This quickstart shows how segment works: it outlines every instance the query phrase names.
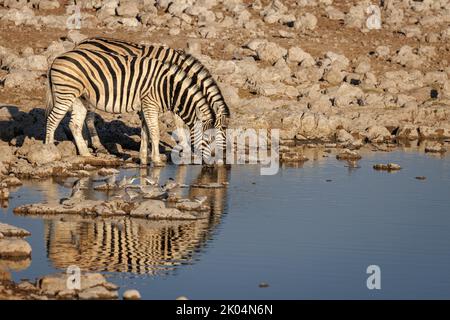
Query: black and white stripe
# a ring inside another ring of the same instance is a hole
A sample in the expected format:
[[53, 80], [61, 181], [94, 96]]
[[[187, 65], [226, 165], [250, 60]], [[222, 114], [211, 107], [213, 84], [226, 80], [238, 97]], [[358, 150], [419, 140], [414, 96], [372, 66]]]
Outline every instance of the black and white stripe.
[[215, 138], [217, 144], [223, 148], [225, 147], [225, 131], [230, 113], [229, 109], [221, 93], [220, 89], [210, 73], [199, 61], [192, 56], [182, 51], [162, 46], [142, 45], [130, 42], [107, 38], [97, 37], [86, 39], [78, 44], [77, 48], [93, 50], [97, 50], [129, 56], [144, 56], [161, 61], [165, 63], [176, 65], [191, 78], [194, 83], [196, 83], [205, 96], [208, 103], [213, 109], [215, 116], [215, 122], [214, 126], [216, 131]]
[[[46, 143], [52, 143], [55, 129], [68, 110], [72, 110], [70, 127], [81, 156], [90, 154], [81, 134], [81, 130], [86, 116], [87, 109], [91, 107], [112, 113], [132, 112], [141, 109], [146, 127], [149, 131], [152, 142], [152, 160], [156, 163], [160, 163], [158, 114], [167, 111], [171, 111], [179, 116], [191, 129], [197, 121], [201, 121], [204, 131], [213, 128], [216, 121], [215, 113], [212, 107], [208, 102], [202, 90], [188, 74], [175, 64], [166, 63], [151, 57], [150, 50], [140, 55], [125, 55], [115, 52], [95, 50], [78, 47], [54, 59], [48, 73], [49, 94], [47, 113]], [[147, 159], [140, 159], [145, 163]]]

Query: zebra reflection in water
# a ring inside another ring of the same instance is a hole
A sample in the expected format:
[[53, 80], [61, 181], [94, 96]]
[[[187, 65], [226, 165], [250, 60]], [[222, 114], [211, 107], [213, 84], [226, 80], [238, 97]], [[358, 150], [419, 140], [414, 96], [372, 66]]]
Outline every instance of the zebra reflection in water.
[[[84, 271], [128, 272], [138, 274], [156, 274], [168, 272], [181, 264], [193, 263], [194, 256], [211, 237], [214, 229], [220, 223], [226, 202], [226, 188], [216, 189], [206, 189], [189, 187], [188, 194], [189, 198], [196, 196], [207, 196], [212, 208], [207, 219], [192, 221], [154, 221], [141, 219], [119, 218], [104, 218], [90, 219], [74, 218], [45, 220], [45, 238], [48, 256], [56, 268], [64, 269], [71, 265], [77, 265]], [[197, 183], [225, 182], [228, 178], [228, 170], [223, 166], [213, 168], [202, 168], [198, 177], [190, 183]], [[181, 184], [186, 183], [188, 166], [178, 166], [175, 180]], [[163, 169], [154, 167], [151, 172], [140, 172], [157, 180]]]

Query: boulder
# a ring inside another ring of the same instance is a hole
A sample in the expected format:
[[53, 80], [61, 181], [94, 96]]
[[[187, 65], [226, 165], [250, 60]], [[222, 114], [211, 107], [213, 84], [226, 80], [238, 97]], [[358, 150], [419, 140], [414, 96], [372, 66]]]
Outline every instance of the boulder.
[[0, 200], [5, 200], [9, 199], [10, 195], [9, 189], [7, 187], [1, 186], [0, 187]]
[[401, 166], [397, 164], [393, 163], [389, 163], [385, 164], [376, 164], [372, 167], [376, 170], [387, 171], [397, 171], [401, 169]]
[[347, 131], [343, 129], [340, 129], [336, 131], [336, 141], [341, 142], [341, 143], [344, 142], [349, 143], [347, 142], [352, 142], [354, 141], [354, 137], [349, 133]]
[[397, 137], [401, 139], [413, 140], [417, 140], [419, 138], [419, 134], [416, 126], [407, 124], [408, 125], [402, 125], [397, 131]]
[[167, 208], [164, 202], [159, 200], [150, 199], [142, 202], [134, 209], [129, 213], [133, 217], [141, 217], [151, 219], [162, 219], [185, 220], [193, 220], [197, 219], [195, 215], [191, 214], [192, 213], [183, 212], [175, 208]]
[[0, 233], [2, 233], [4, 237], [21, 237], [19, 238], [30, 236], [31, 234], [30, 232], [24, 229], [17, 227], [5, 223], [1, 223], [0, 221]]
[[15, 159], [14, 152], [14, 148], [10, 146], [6, 145], [0, 145], [0, 162], [3, 162], [8, 163], [14, 160]]
[[349, 12], [345, 15], [344, 22], [345, 26], [359, 29], [363, 27], [366, 20], [365, 12], [367, 6], [363, 5], [365, 4], [361, 4], [359, 5], [351, 6]]
[[61, 155], [59, 149], [53, 144], [45, 144], [36, 141], [37, 143], [31, 146], [26, 156], [27, 160], [32, 164], [41, 165], [57, 161], [61, 159]]
[[119, 172], [119, 170], [112, 168], [101, 168], [97, 173], [98, 175], [103, 176], [108, 176], [112, 175], [120, 173]]
[[77, 155], [77, 150], [75, 144], [71, 141], [69, 141], [65, 140], [58, 143], [57, 146], [56, 146], [61, 156], [61, 158], [67, 158], [72, 157]]
[[14, 88], [19, 87], [24, 90], [31, 90], [36, 88], [40, 86], [38, 79], [42, 76], [40, 72], [24, 70], [15, 70], [7, 74], [5, 78], [4, 85], [5, 88]]
[[391, 134], [387, 128], [382, 126], [370, 126], [366, 131], [366, 136], [367, 138], [370, 142], [379, 143], [387, 141], [391, 139]]
[[[424, 150], [428, 153], [444, 153], [447, 151], [444, 145], [440, 143], [436, 142], [430, 142], [432, 143], [427, 143]], [[1, 228], [0, 230], [1, 232]]]
[[309, 13], [305, 13], [298, 17], [294, 24], [294, 27], [303, 31], [308, 30], [313, 30], [316, 28], [318, 20], [317, 19], [314, 14]]
[[118, 292], [113, 290], [109, 290], [106, 288], [102, 286], [96, 286], [98, 287], [94, 287], [86, 289], [82, 291], [78, 294], [78, 298], [81, 300], [104, 300], [117, 299], [118, 297]]
[[102, 1], [102, 5], [100, 9], [96, 12], [97, 18], [100, 20], [104, 20], [112, 16], [115, 16], [116, 12], [116, 8], [117, 8], [119, 4], [119, 0], [104, 0], [106, 1]]
[[356, 151], [348, 149], [344, 149], [340, 151], [339, 152], [336, 156], [337, 159], [340, 160], [358, 160], [362, 158], [360, 154]]
[[418, 68], [422, 65], [424, 61], [422, 57], [415, 53], [415, 52], [412, 47], [411, 47], [407, 45], [403, 45], [392, 59], [392, 61], [404, 66], [411, 68]]
[[[38, 288], [49, 294], [55, 294], [60, 291], [67, 290], [67, 282], [70, 274], [60, 274], [46, 275], [38, 280]], [[104, 285], [107, 282], [103, 275], [96, 273], [87, 273], [81, 275], [80, 282], [80, 290], [84, 290], [92, 287]]]
[[39, 0], [38, 5], [39, 10], [50, 10], [59, 8], [60, 6], [59, 2], [55, 0]]
[[0, 258], [15, 258], [17, 259], [22, 258], [26, 258], [31, 256], [32, 249], [28, 242], [24, 240], [12, 238], [13, 239], [4, 238], [0, 240]]
[[450, 129], [446, 128], [423, 126], [419, 126], [418, 130], [419, 134], [419, 137], [425, 139], [439, 139], [450, 138]]
[[133, 18], [137, 16], [140, 12], [136, 1], [120, 1], [120, 3], [116, 10], [117, 11], [117, 15], [125, 17], [129, 17]]
[[315, 61], [313, 57], [308, 53], [304, 51], [299, 47], [291, 47], [288, 51], [288, 61], [299, 64], [303, 67], [309, 67], [314, 65]]
[[270, 62], [268, 63], [273, 64], [276, 62], [280, 59], [287, 55], [287, 50], [284, 48], [273, 42], [265, 42], [257, 47], [256, 52], [259, 59], [263, 61]]
[[138, 290], [130, 289], [132, 290], [126, 290], [123, 294], [123, 299], [126, 300], [140, 300], [141, 298], [141, 296]]

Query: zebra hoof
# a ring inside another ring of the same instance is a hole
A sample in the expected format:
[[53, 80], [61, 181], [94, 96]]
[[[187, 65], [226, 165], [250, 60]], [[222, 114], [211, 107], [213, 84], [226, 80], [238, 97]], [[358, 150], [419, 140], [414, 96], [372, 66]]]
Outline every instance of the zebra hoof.
[[86, 158], [92, 158], [93, 157], [92, 154], [88, 153], [84, 153], [80, 154], [81, 157]]

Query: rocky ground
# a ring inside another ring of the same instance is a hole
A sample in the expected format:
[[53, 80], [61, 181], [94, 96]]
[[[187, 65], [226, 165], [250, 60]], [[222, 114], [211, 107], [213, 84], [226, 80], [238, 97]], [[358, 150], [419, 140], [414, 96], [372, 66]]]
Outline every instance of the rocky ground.
[[[140, 139], [140, 121], [136, 114], [114, 115], [98, 112], [96, 123], [101, 140], [112, 155], [99, 154], [94, 158], [79, 158], [71, 138], [67, 116], [56, 132], [57, 146], [43, 146], [46, 72], [54, 57], [70, 49], [83, 38], [94, 36], [105, 36], [145, 43], [162, 44], [185, 50], [203, 62], [217, 80], [231, 111], [230, 128], [281, 129], [281, 160], [285, 162], [300, 162], [308, 160], [300, 146], [315, 147], [319, 144], [334, 151], [339, 160], [355, 161], [360, 158], [359, 148], [388, 151], [398, 146], [423, 141], [422, 146], [426, 152], [445, 153], [450, 136], [450, 0], [391, 0], [377, 1], [289, 0], [285, 1], [211, 0], [78, 0], [79, 15], [72, 15], [75, 10], [74, 1], [58, 0], [0, 0], [0, 202], [8, 199], [11, 188], [21, 185], [21, 179], [55, 176], [83, 178], [93, 174], [98, 166], [136, 166]], [[160, 148], [169, 150], [173, 142], [167, 133], [173, 126], [171, 117], [163, 114], [161, 121], [164, 145]], [[0, 228], [0, 243], [22, 243], [22, 249], [26, 249], [26, 241], [20, 237], [7, 235]], [[21, 294], [17, 284], [0, 287], [0, 298], [6, 289]], [[374, 30], [376, 10], [380, 10], [382, 28]], [[377, 170], [398, 170], [395, 164], [380, 164]], [[100, 203], [98, 207], [108, 214], [109, 203]], [[126, 208], [126, 215], [139, 208]], [[79, 29], [73, 29], [78, 20], [79, 16]]]
[[108, 282], [103, 275], [96, 273], [83, 273], [80, 278], [81, 287], [78, 289], [71, 289], [67, 284], [70, 280], [68, 274], [57, 274], [44, 276], [34, 281], [24, 280], [16, 283], [7, 278], [5, 279], [0, 279], [0, 300], [7, 299], [18, 300], [27, 299], [35, 300], [74, 299], [87, 300], [100, 299], [104, 300], [109, 299], [118, 299], [118, 287], [112, 283]]
[[[72, 1], [40, 0], [2, 0], [0, 4], [0, 85], [0, 101], [5, 105], [0, 111], [2, 126], [2, 140], [18, 146], [25, 137], [44, 138], [42, 125], [44, 102], [45, 72], [55, 56], [71, 48], [78, 41], [88, 36], [103, 35], [146, 43], [161, 43], [184, 49], [198, 57], [210, 70], [219, 83], [232, 112], [231, 127], [282, 128], [282, 139], [288, 141], [319, 141], [380, 142], [393, 139], [450, 138], [449, 110], [450, 88], [450, 2], [444, 0], [358, 1], [306, 0], [289, 1], [151, 0], [99, 0], [77, 1], [81, 8], [81, 30], [68, 32], [67, 21]], [[100, 133], [106, 142], [117, 143], [126, 148], [133, 147], [139, 139], [139, 122], [135, 116], [114, 116], [101, 114]], [[370, 3], [379, 6], [381, 13], [381, 30], [367, 28], [369, 15], [366, 11]], [[70, 138], [67, 128], [57, 134], [60, 141]], [[129, 139], [114, 140], [116, 132], [125, 133]]]
[[[1, 0], [0, 8], [0, 174], [9, 177], [0, 187], [0, 197], [7, 198], [7, 187], [14, 183], [13, 177], [84, 176], [96, 165], [131, 165], [136, 158], [140, 140], [140, 122], [136, 114], [112, 115], [100, 112], [96, 120], [100, 138], [110, 152], [120, 158], [101, 155], [89, 161], [77, 158], [66, 116], [56, 133], [58, 146], [43, 146], [46, 71], [53, 58], [86, 37], [102, 35], [144, 43], [159, 43], [186, 50], [202, 61], [217, 80], [230, 107], [232, 128], [280, 128], [282, 145], [325, 143], [356, 149], [367, 143], [377, 144], [428, 139], [440, 140], [429, 151], [445, 152], [446, 147], [441, 143], [450, 138], [449, 106], [450, 100], [450, 1], [353, 1], [307, 0], [288, 1], [150, 0], [100, 0], [78, 1], [80, 30], [69, 30], [74, 3], [70, 1], [42, 0]], [[373, 15], [367, 12], [369, 5], [379, 6], [381, 17], [381, 29], [373, 29]], [[303, 160], [302, 155], [289, 153], [283, 148], [282, 161]], [[161, 118], [162, 132], [168, 132], [172, 127], [172, 119], [166, 115]], [[163, 139], [168, 149], [174, 143], [166, 133]]]
[[81, 287], [77, 290], [68, 288], [67, 284], [68, 274], [63, 274], [45, 276], [33, 282], [27, 280], [23, 280], [19, 283], [14, 283], [11, 279], [10, 271], [19, 270], [29, 267], [32, 249], [28, 242], [22, 239], [31, 235], [28, 231], [8, 224], [0, 223], [0, 299], [53, 299], [57, 298], [61, 299], [68, 298], [91, 299], [113, 299], [118, 298], [117, 287], [111, 283], [108, 283], [102, 275], [90, 273], [82, 275], [80, 279]]
[[[116, 285], [107, 281], [104, 276], [98, 273], [80, 273], [79, 279], [72, 281], [71, 274], [66, 273], [47, 275], [33, 281], [24, 279], [17, 283], [11, 280], [11, 271], [27, 269], [31, 262], [31, 246], [23, 238], [32, 235], [27, 230], [3, 223], [0, 223], [0, 300], [9, 299], [17, 300], [26, 299], [40, 300], [57, 299], [79, 299], [83, 300], [102, 299], [116, 299], [119, 297]], [[134, 290], [126, 290], [123, 295], [123, 299], [140, 299], [140, 295], [138, 291]]]

